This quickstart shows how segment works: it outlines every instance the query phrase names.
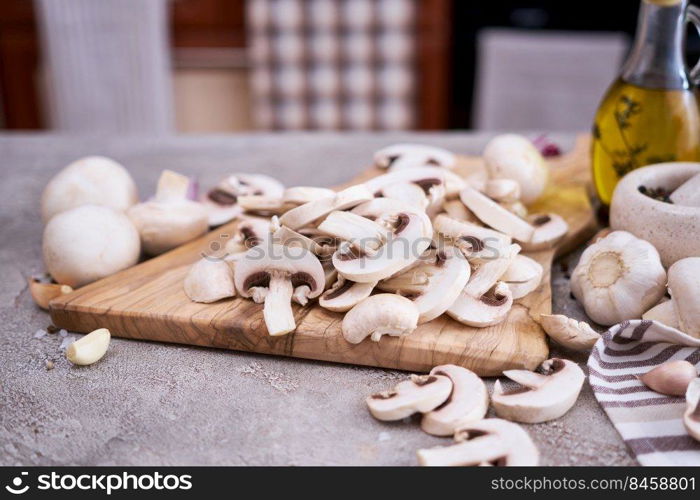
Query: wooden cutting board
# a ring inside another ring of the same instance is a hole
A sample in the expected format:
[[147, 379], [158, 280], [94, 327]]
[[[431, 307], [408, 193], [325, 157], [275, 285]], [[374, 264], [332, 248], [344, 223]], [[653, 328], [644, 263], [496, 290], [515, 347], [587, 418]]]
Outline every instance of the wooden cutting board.
[[[539, 212], [555, 211], [567, 220], [571, 229], [566, 239], [557, 249], [530, 255], [545, 267], [544, 279], [538, 290], [515, 304], [506, 321], [499, 325], [483, 329], [467, 327], [445, 316], [422, 325], [410, 335], [402, 338], [383, 337], [378, 344], [367, 339], [358, 345], [347, 344], [341, 333], [342, 314], [329, 312], [316, 305], [304, 307], [294, 306], [297, 328], [296, 332], [282, 337], [267, 336], [261, 305], [238, 297], [213, 304], [192, 303], [184, 293], [182, 284], [189, 266], [223, 234], [232, 234], [235, 224], [226, 225], [199, 239], [163, 255], [79, 289], [51, 302], [50, 312], [53, 323], [58, 327], [82, 333], [106, 326], [117, 337], [194, 345], [422, 372], [426, 372], [436, 365], [450, 363], [466, 366], [482, 376], [495, 376], [507, 369], [535, 369], [548, 355], [548, 347], [544, 333], [533, 318], [551, 312], [550, 269], [555, 253], [573, 248], [584, 242], [596, 228], [586, 189], [588, 182], [588, 140], [582, 138], [571, 153], [552, 161], [552, 184], [535, 210]], [[480, 159], [464, 157], [460, 168], [467, 169], [480, 163]], [[362, 179], [377, 175], [378, 171], [364, 173]]]

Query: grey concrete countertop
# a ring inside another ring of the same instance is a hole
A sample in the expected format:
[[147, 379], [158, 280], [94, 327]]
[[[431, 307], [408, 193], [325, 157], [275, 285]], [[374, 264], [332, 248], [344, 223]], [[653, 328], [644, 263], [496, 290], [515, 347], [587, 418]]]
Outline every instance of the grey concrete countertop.
[[[479, 153], [487, 137], [467, 134], [284, 134], [151, 138], [80, 138], [51, 135], [0, 135], [0, 159], [3, 179], [0, 185], [0, 411], [0, 465], [416, 465], [415, 449], [451, 442], [423, 434], [416, 421], [388, 424], [375, 421], [366, 410], [363, 399], [371, 392], [388, 388], [406, 375], [400, 372], [193, 347], [114, 339], [106, 357], [95, 366], [71, 367], [60, 352], [61, 337], [53, 333], [37, 339], [33, 333], [50, 325], [48, 315], [32, 304], [25, 278], [42, 270], [39, 201], [42, 188], [54, 173], [69, 162], [87, 154], [105, 154], [123, 163], [134, 176], [144, 197], [151, 194], [162, 168], [198, 175], [206, 186], [232, 170], [272, 174], [287, 184], [333, 185], [350, 179], [367, 165], [372, 153], [380, 147], [401, 140], [424, 141], [464, 153]], [[526, 427], [540, 448], [544, 465], [630, 465], [635, 463], [586, 385], [576, 406], [566, 416], [554, 422]], [[583, 318], [582, 313], [569, 298], [569, 285], [560, 264], [556, 264], [553, 278], [555, 311]], [[565, 147], [573, 145], [573, 136], [554, 136]], [[585, 363], [585, 356], [562, 352], [563, 356]], [[54, 360], [55, 368], [46, 370], [45, 360]]]

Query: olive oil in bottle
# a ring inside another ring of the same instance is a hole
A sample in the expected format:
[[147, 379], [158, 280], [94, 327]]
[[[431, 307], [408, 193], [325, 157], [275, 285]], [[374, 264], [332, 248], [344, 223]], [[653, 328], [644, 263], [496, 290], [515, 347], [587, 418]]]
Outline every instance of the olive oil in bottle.
[[695, 89], [685, 68], [683, 53], [686, 19], [696, 22], [698, 18], [697, 9], [687, 5], [687, 0], [642, 0], [639, 23], [635, 44], [618, 80], [610, 87], [597, 112], [593, 128], [592, 162], [594, 183], [601, 201], [606, 204], [610, 203], [614, 189], [619, 179], [630, 171], [643, 166], [663, 162], [700, 160], [700, 110]]

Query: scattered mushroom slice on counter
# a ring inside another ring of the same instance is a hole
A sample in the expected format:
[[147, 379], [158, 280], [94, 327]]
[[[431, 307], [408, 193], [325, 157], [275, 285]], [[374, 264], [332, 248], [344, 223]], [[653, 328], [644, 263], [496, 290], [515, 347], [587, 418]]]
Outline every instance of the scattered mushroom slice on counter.
[[557, 358], [553, 358], [544, 362], [540, 368], [543, 373], [539, 373], [523, 370], [510, 370], [502, 372], [505, 376], [524, 387], [512, 392], [505, 392], [502, 387], [500, 381], [496, 381], [491, 399], [492, 403], [497, 415], [508, 420], [526, 423], [540, 423], [558, 418], [565, 414], [575, 403], [585, 380], [585, 375], [579, 366], [570, 361]]
[[304, 306], [309, 299], [319, 296], [323, 291], [325, 280], [324, 270], [318, 258], [309, 251], [299, 247], [288, 247], [272, 244], [265, 248], [258, 246], [249, 250], [244, 257], [235, 263], [235, 285], [240, 295], [247, 298], [251, 296], [256, 303], [264, 302], [264, 317], [268, 332], [272, 336], [284, 335], [294, 330], [296, 325], [291, 305], [292, 299]]
[[523, 255], [516, 255], [508, 268], [501, 278], [509, 287], [513, 295], [513, 299], [517, 300], [526, 296], [538, 288], [542, 280], [544, 273], [544, 269], [538, 262], [531, 258]]
[[432, 369], [429, 374], [447, 376], [452, 382], [452, 391], [449, 398], [441, 406], [423, 415], [421, 422], [421, 428], [427, 433], [438, 436], [452, 436], [459, 427], [483, 419], [488, 409], [489, 396], [484, 382], [473, 372], [465, 368], [454, 365], [442, 365]]
[[534, 230], [529, 241], [518, 241], [521, 245], [524, 251], [529, 252], [544, 250], [552, 248], [565, 237], [569, 229], [568, 223], [560, 216], [556, 214], [545, 214], [541, 215], [532, 215], [528, 216], [527, 221], [533, 226]]
[[373, 341], [378, 342], [383, 335], [396, 336], [406, 336], [416, 329], [418, 322], [419, 314], [418, 310], [410, 300], [398, 295], [385, 293], [371, 296], [361, 301], [345, 314], [341, 327], [344, 338], [350, 343], [358, 344], [368, 337]]
[[585, 322], [576, 320], [563, 315], [540, 315], [540, 324], [548, 336], [557, 343], [569, 349], [576, 351], [587, 351], [591, 349], [600, 338], [599, 334], [591, 328], [589, 324]]
[[205, 258], [201, 258], [196, 264], [192, 265], [184, 281], [184, 291], [193, 302], [210, 303], [226, 298], [235, 296], [233, 272], [230, 265], [226, 262], [222, 260], [212, 260]]
[[167, 170], [162, 173], [158, 183], [157, 191], [154, 199], [131, 207], [126, 213], [140, 234], [142, 248], [148, 255], [158, 255], [165, 252], [204, 234], [208, 228], [208, 213], [203, 204], [187, 199], [188, 186], [191, 180], [187, 177]]
[[672, 328], [680, 329], [680, 325], [675, 306], [672, 299], [670, 300], [662, 300], [660, 303], [650, 309], [641, 316], [643, 320], [657, 321]]
[[328, 310], [336, 312], [346, 312], [365, 299], [370, 296], [375, 287], [376, 283], [356, 283], [345, 279], [340, 275], [336, 282], [327, 290], [323, 294], [319, 299], [319, 305]]
[[459, 221], [442, 214], [434, 218], [433, 226], [435, 231], [447, 238], [458, 248], [463, 252], [466, 257], [472, 260], [488, 260], [496, 258], [511, 244], [511, 238], [503, 233], [465, 221]]
[[506, 466], [536, 466], [539, 461], [539, 452], [527, 432], [519, 425], [500, 419], [490, 418], [466, 425], [457, 430], [454, 437], [457, 443], [450, 446], [418, 450], [417, 454], [420, 465], [425, 466], [479, 466], [492, 464]]
[[638, 377], [642, 383], [654, 391], [661, 394], [672, 396], [681, 396], [685, 395], [689, 385], [692, 381], [698, 377], [698, 372], [694, 365], [685, 360], [672, 360], [664, 363], [655, 367], [644, 374]]
[[285, 187], [277, 180], [269, 176], [261, 174], [249, 174], [237, 173], [228, 176], [220, 181], [213, 189], [203, 195], [200, 200], [205, 206], [209, 214], [209, 222], [211, 226], [221, 225], [239, 216], [243, 210], [238, 203], [239, 196], [262, 196], [274, 198], [281, 198]]
[[369, 396], [366, 400], [367, 405], [372, 416], [379, 420], [386, 421], [394, 421], [402, 419], [418, 412], [425, 413], [433, 410], [448, 400], [452, 390], [452, 381], [446, 376], [429, 374], [431, 375], [411, 375], [410, 379], [397, 384], [393, 390], [376, 393]]
[[113, 160], [102, 156], [90, 156], [78, 160], [68, 165], [55, 175], [44, 188], [41, 199], [41, 211], [43, 223], [47, 223], [51, 217], [61, 212], [86, 204], [105, 206], [123, 212], [138, 202], [138, 190], [129, 172], [120, 164]]
[[690, 436], [696, 440], [700, 441], [700, 378], [697, 378], [689, 384], [686, 394], [686, 400], [687, 408], [684, 414], [684, 424]]
[[578, 264], [571, 276], [571, 292], [582, 304], [588, 316], [595, 322], [602, 325], [613, 325], [621, 321], [640, 318], [648, 309], [659, 302], [666, 290], [666, 273], [661, 263], [658, 251], [649, 243], [623, 231], [615, 231], [590, 246], [584, 251]]
[[296, 207], [283, 214], [279, 219], [280, 224], [288, 227], [293, 230], [297, 230], [313, 223], [332, 212], [350, 209], [362, 203], [373, 199], [375, 195], [363, 185], [359, 184], [348, 188], [335, 194], [333, 197], [321, 198]]
[[498, 204], [483, 194], [471, 187], [467, 186], [460, 192], [460, 198], [465, 205], [483, 222], [494, 229], [510, 236], [519, 241], [530, 241], [533, 235], [535, 229], [527, 222]]
[[49, 303], [53, 299], [65, 294], [71, 293], [74, 289], [70, 286], [56, 283], [38, 281], [36, 278], [30, 277], [28, 280], [28, 285], [30, 293], [35, 303], [42, 309], [48, 309]]
[[679, 260], [670, 267], [668, 273], [668, 288], [673, 300], [674, 308], [678, 318], [681, 331], [695, 338], [700, 338], [700, 257], [692, 257]]
[[376, 167], [384, 169], [389, 168], [396, 170], [405, 168], [424, 167], [428, 166], [450, 168], [454, 167], [456, 163], [456, 156], [451, 152], [442, 148], [420, 144], [404, 143], [389, 146], [376, 152], [374, 156], [374, 160]]
[[468, 282], [472, 270], [468, 262], [459, 251], [452, 247], [445, 247], [436, 252], [432, 262], [424, 262], [396, 275], [384, 280], [377, 285], [379, 289], [392, 292], [410, 298], [420, 312], [419, 325], [441, 316], [456, 300]]
[[483, 152], [483, 157], [490, 175], [491, 179], [511, 179], [517, 181], [521, 188], [521, 199], [524, 203], [529, 205], [538, 199], [544, 191], [548, 181], [549, 169], [545, 160], [531, 141], [524, 137], [514, 134], [504, 134], [494, 138], [488, 143]]

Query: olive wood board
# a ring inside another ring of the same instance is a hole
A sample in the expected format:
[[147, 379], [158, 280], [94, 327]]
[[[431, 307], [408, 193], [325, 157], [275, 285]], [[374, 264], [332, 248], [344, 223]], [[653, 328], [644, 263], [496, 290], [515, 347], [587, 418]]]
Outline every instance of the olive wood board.
[[[554, 211], [563, 216], [571, 226], [568, 236], [557, 249], [530, 254], [546, 269], [543, 281], [537, 290], [515, 304], [505, 321], [498, 325], [482, 329], [465, 326], [444, 315], [423, 325], [406, 337], [383, 337], [378, 343], [367, 339], [356, 345], [345, 342], [341, 332], [343, 314], [330, 312], [313, 303], [305, 307], [294, 305], [297, 328], [295, 332], [282, 337], [270, 337], [266, 332], [261, 305], [241, 298], [226, 299], [213, 304], [193, 303], [184, 293], [182, 284], [189, 266], [224, 236], [232, 234], [235, 222], [221, 227], [205, 236], [158, 257], [74, 291], [51, 302], [50, 313], [55, 326], [82, 333], [106, 326], [114, 336], [134, 339], [177, 343], [421, 372], [425, 372], [437, 365], [448, 363], [464, 366], [483, 376], [495, 376], [508, 369], [535, 369], [548, 355], [548, 346], [544, 333], [534, 318], [551, 312], [550, 270], [555, 253], [576, 247], [587, 240], [595, 229], [595, 220], [587, 192], [588, 176], [588, 144], [586, 138], [581, 138], [572, 152], [551, 161], [552, 181], [544, 196], [534, 209], [538, 212]], [[467, 169], [479, 166], [480, 158], [462, 157], [459, 169]], [[371, 169], [357, 179], [364, 180], [381, 172]]]

